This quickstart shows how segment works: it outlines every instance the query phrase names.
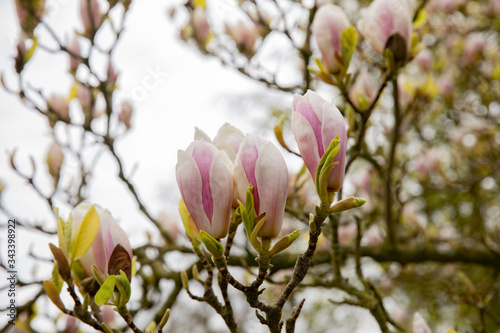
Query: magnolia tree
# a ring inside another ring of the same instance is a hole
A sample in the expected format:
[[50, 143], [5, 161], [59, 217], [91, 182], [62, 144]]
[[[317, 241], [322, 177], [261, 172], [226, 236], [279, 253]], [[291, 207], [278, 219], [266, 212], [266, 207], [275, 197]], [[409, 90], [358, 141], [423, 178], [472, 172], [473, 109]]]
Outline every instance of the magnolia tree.
[[[21, 31], [15, 61], [17, 79], [1, 80], [6, 90], [16, 95], [47, 120], [54, 139], [46, 160], [54, 189], [48, 195], [38, 187], [35, 176], [20, 169], [13, 153], [10, 165], [54, 211], [54, 220], [34, 225], [17, 218], [18, 225], [55, 235], [49, 245], [55, 268], [41, 281], [17, 281], [17, 288], [40, 287], [17, 308], [3, 332], [15, 325], [18, 332], [56, 330], [36, 326], [37, 305], [47, 298], [66, 316], [65, 332], [94, 329], [105, 332], [211, 331], [206, 321], [216, 318], [231, 332], [246, 332], [257, 323], [270, 332], [319, 331], [355, 331], [364, 321], [375, 332], [497, 332], [500, 325], [500, 173], [500, 1], [459, 0], [291, 1], [190, 1], [167, 9], [183, 40], [207, 56], [219, 59], [222, 64], [272, 89], [295, 95], [287, 109], [269, 113], [277, 143], [243, 132], [221, 119], [221, 128], [213, 139], [198, 128], [189, 147], [179, 147], [174, 175], [181, 197], [178, 220], [184, 225], [185, 234], [170, 230], [146, 207], [116, 151], [116, 143], [130, 127], [134, 106], [129, 102], [115, 103], [117, 72], [110, 57], [127, 24], [127, 13], [135, 9], [130, 0], [80, 0], [80, 18], [84, 27], [65, 43], [44, 19], [45, 1], [15, 0]], [[102, 148], [118, 164], [118, 175], [144, 216], [154, 224], [160, 237], [134, 249], [111, 213], [87, 196], [95, 166], [82, 155], [81, 147], [61, 138], [61, 129], [78, 130], [84, 140]], [[73, 84], [68, 96], [47, 96], [24, 79], [23, 70], [35, 51], [66, 55]], [[191, 265], [185, 270], [175, 271], [166, 261], [166, 256], [174, 253]], [[70, 216], [61, 216], [53, 198], [63, 192], [66, 204], [74, 208]], [[93, 54], [105, 59], [107, 75], [100, 75]], [[104, 29], [114, 37], [106, 46], [95, 37]], [[36, 37], [40, 28], [49, 32], [52, 47]], [[79, 167], [65, 169], [65, 157], [71, 155]], [[299, 160], [303, 168], [291, 173], [286, 166]], [[72, 173], [70, 185], [59, 182], [66, 172]], [[3, 257], [2, 268], [9, 272], [8, 260]], [[52, 311], [54, 325], [61, 319]], [[9, 207], [1, 206], [7, 216]]]

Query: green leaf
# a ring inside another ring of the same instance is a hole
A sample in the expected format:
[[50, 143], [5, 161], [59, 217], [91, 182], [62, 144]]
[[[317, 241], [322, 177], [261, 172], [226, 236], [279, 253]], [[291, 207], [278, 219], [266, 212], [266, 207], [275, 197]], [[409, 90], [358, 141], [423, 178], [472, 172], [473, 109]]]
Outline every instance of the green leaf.
[[342, 59], [344, 67], [344, 72], [347, 72], [348, 67], [350, 63], [352, 56], [356, 48], [358, 40], [358, 36], [356, 31], [354, 27], [351, 26], [343, 31], [341, 38], [341, 47]]
[[57, 262], [55, 262], [53, 268], [51, 276], [51, 279], [55, 286], [58, 288], [59, 292], [61, 291], [63, 284], [62, 278], [60, 276], [58, 272]]
[[59, 296], [59, 292], [60, 292], [56, 285], [50, 280], [46, 280], [43, 282], [43, 286], [46, 294], [53, 303], [55, 305], [62, 311], [65, 312], [66, 310], [64, 305], [61, 300]]
[[416, 18], [415, 19], [413, 23], [413, 28], [416, 29], [417, 29], [423, 26], [427, 21], [427, 13], [425, 9], [420, 9], [422, 10], [419, 10]]
[[[323, 155], [320, 160], [316, 172], [316, 189], [321, 198], [320, 192], [323, 192], [321, 188], [321, 177], [326, 172], [325, 168], [329, 168], [333, 168], [332, 162], [336, 155], [340, 149], [340, 142], [338, 134], [332, 141]], [[326, 186], [325, 189], [326, 191]]]
[[94, 298], [95, 303], [99, 306], [101, 306], [107, 302], [112, 295], [113, 294], [116, 282], [116, 277], [113, 275], [109, 275], [105, 281], [101, 286], [96, 294]]
[[220, 242], [218, 241], [212, 236], [206, 232], [202, 230], [200, 232], [200, 238], [201, 240], [204, 244], [209, 252], [217, 259], [224, 255], [224, 248]]
[[183, 200], [181, 199], [179, 203], [179, 211], [183, 225], [188, 236], [192, 241], [195, 238], [191, 230], [189, 222], [189, 213], [185, 204]]
[[25, 53], [24, 58], [24, 64], [25, 64], [30, 60], [34, 53], [38, 45], [38, 41], [37, 37], [34, 37], [33, 39], [33, 43], [29, 50]]
[[120, 276], [115, 276], [116, 280], [116, 285], [120, 293], [119, 301], [118, 302], [117, 306], [118, 308], [123, 307], [126, 305], [130, 298], [131, 294], [131, 289], [129, 280], [127, 278], [126, 274], [122, 271], [120, 271]]
[[92, 244], [98, 231], [99, 227], [99, 216], [96, 210], [94, 204], [89, 210], [85, 216], [81, 224], [76, 231], [71, 240], [70, 248], [70, 252], [72, 261], [76, 260], [82, 257], [88, 250]]
[[451, 328], [445, 333], [456, 333], [456, 331], [452, 328]]

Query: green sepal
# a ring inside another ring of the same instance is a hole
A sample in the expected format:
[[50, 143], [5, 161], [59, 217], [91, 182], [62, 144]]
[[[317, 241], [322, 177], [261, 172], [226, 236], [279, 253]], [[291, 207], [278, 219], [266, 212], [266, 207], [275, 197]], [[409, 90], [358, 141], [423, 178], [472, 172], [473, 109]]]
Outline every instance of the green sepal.
[[94, 298], [94, 302], [99, 306], [101, 306], [105, 304], [113, 294], [116, 282], [116, 277], [113, 275], [109, 275], [99, 289]]
[[328, 194], [327, 183], [328, 179], [333, 168], [338, 163], [333, 161], [340, 149], [340, 141], [338, 133], [337, 136], [332, 141], [318, 163], [318, 167], [316, 173], [316, 189], [321, 201], [322, 202], [330, 204], [331, 203], [330, 198]]
[[262, 245], [257, 238], [259, 235], [260, 231], [264, 224], [267, 218], [267, 214], [266, 216], [265, 213], [260, 215], [256, 218], [256, 224], [253, 231], [252, 232], [249, 239], [251, 244], [258, 253], [260, 254], [264, 252]]
[[269, 253], [271, 257], [277, 254], [278, 254], [286, 249], [291, 245], [292, 245], [295, 240], [299, 238], [301, 233], [301, 229], [296, 229], [295, 231], [288, 235], [283, 236], [272, 248]]
[[208, 251], [212, 254], [215, 259], [217, 259], [221, 258], [224, 254], [224, 248], [220, 242], [218, 241], [205, 231], [201, 230], [200, 232], [200, 236], [201, 240], [206, 247]]
[[58, 267], [57, 262], [55, 262], [53, 268], [51, 276], [51, 279], [55, 286], [58, 288], [59, 292], [61, 291], [63, 285], [63, 281], [58, 271]]
[[346, 73], [350, 63], [353, 54], [356, 48], [358, 41], [358, 36], [356, 31], [354, 27], [350, 26], [343, 31], [341, 38], [341, 48], [342, 60], [344, 68], [344, 73]]
[[97, 267], [98, 266], [92, 265], [91, 268], [91, 270], [95, 278], [100, 285], [101, 285], [106, 281], [106, 277], [105, 276]]
[[119, 276], [115, 275], [116, 279], [116, 287], [118, 288], [119, 292], [119, 297], [117, 307], [120, 308], [125, 306], [129, 300], [131, 295], [131, 288], [130, 283], [125, 272], [121, 271]]
[[38, 46], [38, 39], [36, 36], [33, 38], [33, 42], [29, 50], [25, 53], [23, 61], [25, 65], [32, 57], [35, 51]]

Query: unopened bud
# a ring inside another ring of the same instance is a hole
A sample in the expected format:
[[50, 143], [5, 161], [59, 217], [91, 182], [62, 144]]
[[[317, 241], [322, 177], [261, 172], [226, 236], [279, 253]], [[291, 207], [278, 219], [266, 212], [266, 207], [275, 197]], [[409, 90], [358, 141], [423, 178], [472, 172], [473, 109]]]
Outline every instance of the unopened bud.
[[366, 203], [366, 200], [365, 200], [361, 198], [356, 198], [352, 196], [338, 202], [331, 206], [330, 211], [332, 213], [337, 213], [359, 207]]
[[187, 274], [185, 270], [182, 270], [181, 273], [181, 279], [183, 287], [186, 291], [189, 291], [189, 279]]
[[123, 103], [118, 117], [120, 121], [124, 124], [127, 129], [131, 129], [131, 120], [133, 112], [133, 108], [130, 102], [129, 103], [128, 101]]

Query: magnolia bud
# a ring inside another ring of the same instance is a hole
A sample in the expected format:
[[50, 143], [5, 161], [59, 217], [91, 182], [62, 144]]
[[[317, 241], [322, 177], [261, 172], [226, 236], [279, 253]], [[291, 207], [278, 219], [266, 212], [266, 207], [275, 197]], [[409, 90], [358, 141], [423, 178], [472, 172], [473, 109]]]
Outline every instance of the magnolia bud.
[[319, 161], [334, 138], [338, 135], [340, 140], [340, 150], [332, 161], [338, 163], [333, 168], [327, 182], [327, 188], [334, 191], [338, 191], [342, 186], [344, 178], [346, 158], [347, 137], [344, 119], [341, 113], [333, 104], [328, 102], [313, 91], [308, 91], [304, 96], [294, 95], [292, 118], [292, 130], [298, 145], [299, 150], [304, 161], [315, 182], [316, 182], [316, 172], [318, 167]]
[[71, 120], [69, 113], [69, 105], [67, 101], [64, 97], [57, 95], [53, 95], [49, 98], [48, 103], [48, 105], [51, 111], [55, 112], [57, 114], [58, 118], [69, 123]]
[[[70, 53], [69, 58], [69, 72], [75, 74], [81, 61], [80, 60], [79, 56], [81, 56], [81, 52], [80, 45], [78, 41], [78, 37], [75, 35], [72, 40], [70, 45], [68, 49]], [[72, 56], [71, 54], [75, 55], [76, 57]]]
[[120, 112], [118, 116], [120, 122], [121, 122], [125, 125], [127, 129], [131, 129], [131, 120], [133, 112], [133, 108], [130, 102], [126, 101], [122, 105]]
[[335, 73], [339, 71], [342, 67], [341, 37], [344, 30], [350, 26], [350, 23], [343, 9], [337, 6], [331, 4], [327, 4], [320, 7], [314, 18], [312, 25], [312, 32], [316, 40], [321, 53], [323, 62], [328, 72]]
[[480, 57], [485, 45], [485, 40], [483, 35], [479, 32], [475, 32], [467, 35], [465, 41], [464, 50], [464, 54], [465, 60], [468, 65], [473, 65]]
[[218, 150], [214, 145], [203, 140], [197, 140], [190, 144], [186, 151], [178, 150], [178, 161], [176, 167], [176, 177], [180, 192], [187, 209], [197, 228], [206, 232], [216, 239], [224, 238], [227, 235], [233, 198], [233, 182], [230, 170], [231, 162], [225, 153]]
[[260, 237], [272, 238], [277, 236], [281, 230], [283, 219], [288, 187], [288, 172], [286, 164], [283, 157], [276, 147], [270, 142], [249, 134], [241, 144], [234, 164], [233, 173], [234, 180], [239, 200], [246, 205], [246, 191], [250, 184], [253, 186], [254, 206], [256, 216], [265, 213], [266, 217], [264, 224], [260, 230]]
[[[365, 9], [361, 12], [362, 17], [358, 24], [358, 29], [367, 41], [376, 52], [383, 56], [391, 36], [398, 35], [400, 37], [391, 39], [394, 53], [396, 58], [406, 58], [410, 52], [411, 46], [412, 22], [407, 3], [403, 0], [376, 0], [371, 3], [369, 7]], [[399, 39], [405, 43], [400, 44]]]
[[360, 71], [358, 76], [357, 76], [356, 80], [352, 86], [349, 91], [349, 97], [353, 104], [359, 109], [365, 109], [372, 103], [376, 96], [377, 92], [374, 82], [373, 78], [364, 66]]
[[[125, 249], [132, 261], [132, 249], [126, 234], [107, 209], [104, 209], [97, 205], [94, 206], [99, 217], [99, 228], [92, 244], [88, 251], [79, 259], [84, 271], [84, 276], [92, 276], [92, 265], [96, 266], [100, 272], [106, 275], [108, 274], [108, 265], [115, 247], [119, 244]], [[88, 211], [93, 205], [87, 202], [82, 202], [72, 211], [73, 221], [72, 229], [74, 234], [83, 221]]]
[[107, 74], [107, 82], [112, 85], [115, 85], [117, 78], [117, 73], [112, 63], [110, 62], [108, 63]]
[[16, 11], [22, 31], [30, 38], [33, 37], [34, 30], [38, 24], [41, 20], [43, 16], [45, 8], [45, 0], [15, 0]]
[[253, 23], [249, 26], [242, 21], [239, 21], [235, 27], [226, 26], [226, 32], [232, 37], [236, 44], [239, 50], [248, 57], [252, 56], [255, 51], [255, 45], [256, 41], [259, 36], [257, 29]]
[[200, 43], [204, 45], [207, 43], [209, 38], [211, 29], [208, 21], [206, 11], [201, 8], [195, 8], [192, 14], [191, 23], [193, 29], [193, 33], [196, 40]]
[[101, 12], [98, 0], [80, 0], [80, 15], [86, 34], [91, 36], [95, 34], [95, 33], [102, 23], [103, 18], [103, 14]]
[[48, 151], [47, 155], [46, 160], [48, 167], [49, 174], [53, 177], [54, 181], [54, 186], [56, 186], [59, 180], [61, 167], [63, 162], [64, 157], [62, 149], [60, 145], [55, 141], [54, 141]]

